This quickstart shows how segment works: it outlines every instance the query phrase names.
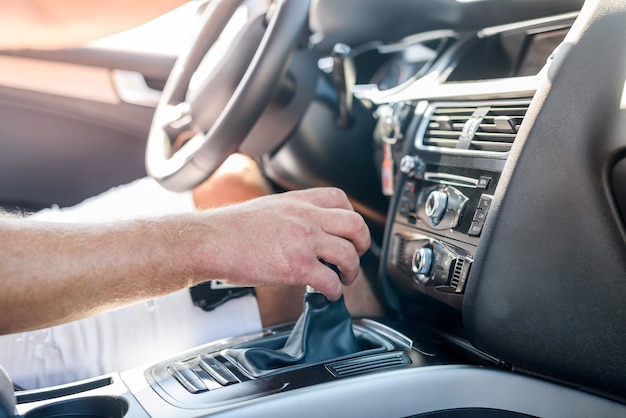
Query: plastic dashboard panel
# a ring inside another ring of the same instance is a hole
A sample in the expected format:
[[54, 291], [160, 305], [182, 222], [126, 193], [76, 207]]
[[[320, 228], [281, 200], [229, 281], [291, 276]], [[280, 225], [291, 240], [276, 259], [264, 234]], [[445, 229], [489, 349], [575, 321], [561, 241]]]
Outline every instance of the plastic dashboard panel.
[[[504, 2], [500, 0], [488, 0], [467, 2], [431, 0], [389, 0], [385, 1], [373, 0], [318, 0], [312, 4], [311, 27], [320, 34], [316, 49], [328, 52], [336, 42], [343, 42], [354, 46], [373, 39], [384, 41], [396, 41], [401, 38], [415, 33], [415, 28], [425, 31], [447, 28], [454, 28], [458, 31], [472, 31], [489, 26], [505, 24], [514, 21], [530, 20], [539, 17], [554, 15], [578, 10], [584, 0], [513, 0]], [[411, 24], [397, 24], [404, 21], [404, 16], [412, 16]], [[365, 9], [369, 13], [354, 13]]]
[[626, 245], [623, 225], [613, 199], [609, 181], [611, 168], [624, 151], [623, 130], [620, 139], [611, 129], [624, 116], [620, 104], [626, 70], [626, 49], [608, 47], [607, 40], [626, 38], [626, 4], [621, 0], [603, 1], [586, 4], [549, 72], [549, 81], [537, 93], [528, 113], [528, 123], [516, 142], [501, 179], [501, 185], [484, 232], [468, 284], [463, 314], [472, 342], [481, 349], [517, 367], [622, 397], [626, 396], [626, 361], [622, 352], [626, 342], [626, 313], [623, 297], [626, 292]]
[[[405, 417], [436, 412], [476, 408], [545, 417], [556, 417], [621, 416], [626, 412], [624, 405], [534, 378], [505, 371], [494, 371], [472, 366], [452, 365], [425, 367], [411, 370], [399, 369], [382, 373], [374, 373], [346, 380], [314, 385], [302, 390], [295, 390], [244, 401], [232, 408], [221, 408], [214, 411], [182, 409], [162, 402], [156, 393], [151, 391], [136, 391], [140, 402], [151, 416], [196, 417], [214, 413], [221, 417], [241, 417], [260, 416], [283, 417], [343, 417], [347, 416], [380, 417]], [[124, 379], [131, 389], [141, 387], [140, 381], [127, 374]]]

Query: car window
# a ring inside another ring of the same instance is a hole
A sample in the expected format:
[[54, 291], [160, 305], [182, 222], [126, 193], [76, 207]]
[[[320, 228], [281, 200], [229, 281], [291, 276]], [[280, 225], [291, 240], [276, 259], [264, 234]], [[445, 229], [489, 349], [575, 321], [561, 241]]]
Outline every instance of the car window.
[[192, 0], [187, 3], [157, 18], [135, 28], [94, 41], [89, 44], [90, 47], [127, 52], [137, 52], [175, 56], [179, 54], [181, 45], [187, 45], [195, 27], [194, 23], [201, 7], [206, 1]]

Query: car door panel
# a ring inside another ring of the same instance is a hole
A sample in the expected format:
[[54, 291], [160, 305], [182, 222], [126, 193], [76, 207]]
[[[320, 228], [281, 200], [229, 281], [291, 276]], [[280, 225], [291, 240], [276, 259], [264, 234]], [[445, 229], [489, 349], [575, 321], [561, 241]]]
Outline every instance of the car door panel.
[[[50, 53], [44, 58], [17, 56], [0, 56], [0, 145], [0, 201], [8, 207], [15, 204], [34, 209], [52, 204], [70, 205], [113, 186], [145, 175], [143, 159], [145, 143], [155, 103], [132, 104], [124, 101], [112, 75], [113, 69], [129, 71], [143, 78], [142, 65], [149, 69], [147, 78], [158, 88], [164, 83], [174, 59], [162, 59], [159, 74], [154, 70], [153, 59], [126, 54], [129, 59], [126, 64], [121, 54], [94, 55], [94, 51], [86, 49], [82, 51], [67, 51], [68, 55], [80, 58], [71, 62], [52, 59], [57, 57]], [[153, 100], [158, 99], [158, 93], [152, 96]], [[91, 62], [95, 64], [87, 65], [79, 62]]]
[[[75, 204], [88, 197], [145, 175], [144, 154], [146, 140], [158, 98], [176, 58], [175, 50], [159, 51], [159, 48], [126, 48], [125, 39], [137, 36], [144, 29], [140, 28], [117, 35], [114, 46], [99, 41], [79, 48], [41, 51], [29, 50], [0, 51], [0, 206], [9, 209], [34, 210], [56, 204], [63, 206]], [[180, 32], [187, 35], [199, 2], [193, 1], [181, 9], [175, 10], [176, 20], [150, 29], [181, 39]], [[145, 42], [158, 42], [154, 36], [140, 35]], [[185, 46], [180, 41], [177, 48]]]

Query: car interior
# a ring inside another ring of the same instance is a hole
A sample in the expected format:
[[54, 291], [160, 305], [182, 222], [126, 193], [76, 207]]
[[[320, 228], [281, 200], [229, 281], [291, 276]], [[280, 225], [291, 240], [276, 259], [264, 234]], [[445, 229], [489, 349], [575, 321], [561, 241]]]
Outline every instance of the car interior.
[[[242, 9], [242, 1], [191, 1], [160, 22], [78, 48], [42, 51], [16, 50], [0, 52], [0, 205], [8, 211], [30, 212], [53, 205], [66, 206], [147, 174], [171, 191], [188, 190], [203, 181], [232, 153], [240, 152], [257, 159], [276, 192], [331, 185], [343, 189], [371, 229], [372, 246], [360, 261], [365, 275], [386, 313], [380, 317], [352, 317], [339, 307], [328, 308], [315, 292], [305, 294], [305, 311], [297, 322], [267, 328], [258, 333], [211, 342], [153, 364], [56, 387], [15, 391], [8, 377], [0, 373], [0, 417], [294, 417], [626, 417], [626, 227], [626, 2], [615, 0], [266, 0], [258, 10], [249, 8], [235, 31], [230, 30]], [[145, 40], [177, 39], [171, 49], [128, 47], [130, 32]]]

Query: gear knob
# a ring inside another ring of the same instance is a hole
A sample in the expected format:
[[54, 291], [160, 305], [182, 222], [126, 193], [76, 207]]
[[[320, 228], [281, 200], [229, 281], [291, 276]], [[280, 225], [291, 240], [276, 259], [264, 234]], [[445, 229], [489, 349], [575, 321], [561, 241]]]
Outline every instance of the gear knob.
[[322, 293], [308, 284], [306, 287], [306, 292], [307, 294], [312, 293]]

